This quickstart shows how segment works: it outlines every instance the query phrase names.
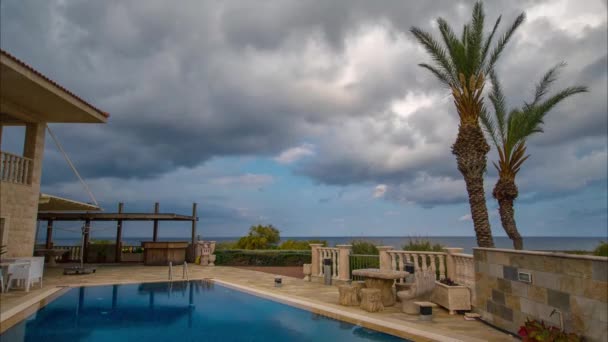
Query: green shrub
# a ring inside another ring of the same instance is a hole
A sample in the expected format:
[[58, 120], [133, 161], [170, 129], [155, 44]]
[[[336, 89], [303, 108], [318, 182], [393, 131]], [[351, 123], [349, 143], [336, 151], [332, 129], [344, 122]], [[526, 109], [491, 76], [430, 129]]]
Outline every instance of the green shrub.
[[266, 226], [259, 225], [250, 227], [248, 235], [240, 238], [237, 242], [237, 248], [242, 249], [254, 250], [259, 249], [267, 249], [276, 248], [276, 244], [280, 241], [280, 235], [279, 230], [271, 225]]
[[284, 250], [309, 250], [311, 249], [310, 244], [323, 244], [323, 246], [327, 246], [327, 242], [322, 240], [285, 240], [279, 247], [279, 249]]
[[301, 266], [305, 263], [311, 263], [311, 252], [299, 250], [295, 251], [279, 250], [216, 250], [216, 265], [235, 266]]
[[600, 245], [595, 248], [593, 252], [594, 255], [599, 256], [608, 257], [608, 242], [600, 242]]
[[352, 254], [373, 255], [378, 255], [379, 253], [377, 246], [373, 243], [368, 241], [362, 240], [353, 240], [355, 241], [351, 241], [352, 249]]
[[224, 250], [237, 249], [237, 242], [235, 241], [227, 241], [223, 242], [220, 242], [216, 243], [215, 250]]
[[403, 250], [410, 251], [419, 251], [438, 252], [442, 252], [444, 247], [440, 244], [432, 244], [429, 240], [419, 239], [410, 238], [407, 244], [402, 247]]

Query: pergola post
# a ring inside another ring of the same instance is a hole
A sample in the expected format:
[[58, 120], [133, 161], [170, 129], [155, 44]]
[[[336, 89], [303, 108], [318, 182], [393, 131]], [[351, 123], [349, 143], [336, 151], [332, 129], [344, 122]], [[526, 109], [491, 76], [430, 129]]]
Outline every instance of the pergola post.
[[47, 229], [46, 244], [45, 248], [47, 249], [51, 249], [53, 246], [53, 239], [52, 235], [53, 231], [53, 220], [48, 220], [47, 223]]
[[196, 256], [196, 246], [195, 244], [196, 240], [197, 218], [197, 203], [193, 203], [192, 212], [192, 220], [191, 241], [191, 258], [190, 262], [195, 262]]
[[88, 247], [90, 240], [90, 226], [91, 222], [90, 218], [85, 220], [84, 233], [84, 240], [83, 261], [86, 262], [88, 261]]
[[[154, 219], [153, 222], [153, 240], [155, 243], [158, 239], [158, 229], [159, 223], [158, 219]], [[154, 206], [154, 213], [157, 214], [159, 213], [159, 204], [157, 201]]]
[[[119, 263], [120, 262], [122, 261], [122, 229], [123, 221], [119, 219], [118, 221], [117, 219], [117, 229], [115, 253], [115, 262]], [[118, 213], [122, 213], [123, 211], [124, 205], [123, 201], [118, 204]]]

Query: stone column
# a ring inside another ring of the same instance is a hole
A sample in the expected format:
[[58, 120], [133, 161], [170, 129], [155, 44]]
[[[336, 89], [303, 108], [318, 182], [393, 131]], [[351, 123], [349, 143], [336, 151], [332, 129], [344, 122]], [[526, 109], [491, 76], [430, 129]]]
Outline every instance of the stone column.
[[387, 252], [394, 249], [392, 246], [379, 246], [376, 248], [380, 251], [379, 252], [380, 270], [390, 270], [392, 269], [391, 262], [391, 258], [389, 254]]
[[319, 257], [318, 248], [323, 246], [323, 244], [308, 244], [311, 248], [311, 275], [314, 276], [318, 276], [320, 272], [319, 265]]
[[454, 248], [448, 247], [442, 249], [447, 253], [446, 258], [447, 277], [453, 280], [455, 278], [456, 274], [456, 265], [454, 261], [454, 259], [452, 255], [456, 253], [461, 253], [463, 252], [463, 248]]
[[335, 246], [339, 249], [338, 262], [338, 280], [348, 281], [350, 278], [350, 259], [349, 257], [352, 249], [352, 245], [339, 245]]

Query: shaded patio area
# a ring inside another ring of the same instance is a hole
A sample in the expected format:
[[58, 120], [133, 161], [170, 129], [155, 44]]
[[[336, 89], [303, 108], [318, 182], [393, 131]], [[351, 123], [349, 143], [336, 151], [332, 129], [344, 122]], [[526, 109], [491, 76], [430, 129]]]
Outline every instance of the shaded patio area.
[[[248, 291], [255, 291], [264, 298], [276, 296], [278, 301], [290, 301], [310, 303], [315, 306], [312, 311], [325, 314], [331, 317], [345, 319], [340, 313], [352, 314], [363, 319], [377, 320], [408, 329], [420, 330], [444, 336], [446, 340], [479, 341], [513, 341], [513, 338], [476, 321], [465, 321], [462, 316], [450, 316], [445, 310], [436, 310], [435, 320], [431, 322], [419, 322], [416, 316], [411, 316], [401, 313], [398, 306], [390, 307], [379, 313], [368, 313], [356, 307], [345, 307], [338, 304], [338, 287], [308, 282], [295, 278], [283, 276], [283, 287], [274, 288], [274, 274], [231, 267], [205, 267], [189, 264], [190, 279], [212, 278], [222, 282], [237, 285]], [[66, 276], [62, 274], [62, 268], [49, 268], [45, 270], [44, 284], [41, 289], [37, 287], [26, 293], [22, 291], [12, 291], [1, 294], [0, 321], [4, 325], [20, 319], [24, 314], [8, 317], [18, 311], [31, 307], [24, 315], [30, 314], [39, 306], [38, 301], [50, 295], [61, 291], [61, 286], [84, 286], [168, 281], [168, 268], [164, 266], [98, 265], [96, 274], [76, 276]], [[181, 279], [181, 269], [177, 268], [174, 272], [174, 279]]]

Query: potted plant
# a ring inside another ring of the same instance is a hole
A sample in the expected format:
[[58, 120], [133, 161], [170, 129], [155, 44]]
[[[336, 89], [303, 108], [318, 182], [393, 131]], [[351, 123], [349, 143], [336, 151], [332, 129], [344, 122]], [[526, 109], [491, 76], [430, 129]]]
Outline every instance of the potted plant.
[[520, 327], [518, 334], [524, 342], [540, 341], [561, 342], [579, 342], [583, 340], [579, 335], [572, 333], [566, 333], [565, 331], [553, 326], [546, 326], [543, 321], [539, 322], [536, 320], [527, 319], [524, 325]]
[[431, 296], [431, 301], [440, 305], [448, 309], [450, 314], [454, 314], [458, 310], [471, 310], [470, 292], [469, 288], [463, 285], [460, 285], [448, 278], [444, 278], [439, 281], [436, 281]]

